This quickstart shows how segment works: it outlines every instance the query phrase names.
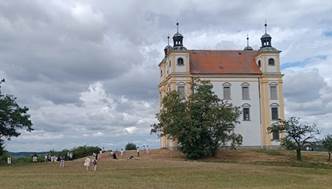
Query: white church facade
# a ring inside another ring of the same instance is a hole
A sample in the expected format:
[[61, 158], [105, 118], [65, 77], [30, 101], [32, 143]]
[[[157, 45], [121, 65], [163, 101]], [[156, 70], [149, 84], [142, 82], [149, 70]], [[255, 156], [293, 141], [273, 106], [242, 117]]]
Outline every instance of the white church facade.
[[[266, 31], [266, 24], [265, 27], [265, 33], [261, 38], [261, 47], [257, 51], [250, 47], [248, 42], [246, 47], [242, 50], [189, 50], [183, 46], [183, 36], [177, 31], [173, 37], [173, 46], [167, 45], [164, 50], [165, 56], [159, 65], [160, 69], [160, 82], [159, 86], [160, 94], [160, 102], [167, 92], [174, 90], [178, 91], [180, 95], [189, 96], [192, 92], [192, 85], [194, 77], [203, 80], [209, 80], [213, 85], [214, 92], [223, 100], [241, 108], [240, 122], [235, 128], [235, 132], [243, 135], [243, 142], [242, 146], [255, 147], [269, 147], [279, 145], [280, 133], [269, 133], [267, 129], [273, 122], [279, 119], [284, 119], [284, 104], [282, 75], [280, 69], [280, 51], [273, 47], [271, 43], [272, 37]], [[178, 144], [166, 137], [161, 137], [160, 142], [161, 148], [172, 148]]]

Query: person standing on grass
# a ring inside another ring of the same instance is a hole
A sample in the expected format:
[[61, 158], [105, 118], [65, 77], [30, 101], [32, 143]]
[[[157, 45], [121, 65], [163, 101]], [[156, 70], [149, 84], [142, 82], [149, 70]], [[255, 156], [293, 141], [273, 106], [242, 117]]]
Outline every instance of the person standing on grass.
[[150, 150], [148, 144], [146, 147], [146, 153], [149, 154]]
[[140, 157], [140, 150], [138, 146], [136, 152], [137, 150], [137, 157]]
[[124, 153], [124, 151], [122, 147], [120, 153], [121, 159], [123, 157]]
[[92, 162], [93, 166], [93, 170], [96, 171], [97, 167], [97, 160], [95, 158]]
[[8, 156], [7, 159], [7, 164], [10, 165], [12, 164], [12, 161], [11, 156]]
[[60, 167], [64, 167], [64, 165], [65, 161], [63, 156], [61, 156], [60, 159]]
[[87, 157], [84, 162], [84, 167], [85, 165], [87, 172], [89, 170], [90, 162], [91, 164], [91, 159], [88, 157]]

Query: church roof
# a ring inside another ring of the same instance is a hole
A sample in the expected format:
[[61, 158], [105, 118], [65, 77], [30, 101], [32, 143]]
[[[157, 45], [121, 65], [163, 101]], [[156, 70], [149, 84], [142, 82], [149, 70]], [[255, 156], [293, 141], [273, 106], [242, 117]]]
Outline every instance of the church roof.
[[259, 51], [253, 51], [231, 50], [189, 50], [190, 58], [190, 70], [192, 74], [241, 74], [258, 75], [262, 73], [258, 67], [255, 62], [255, 58]]

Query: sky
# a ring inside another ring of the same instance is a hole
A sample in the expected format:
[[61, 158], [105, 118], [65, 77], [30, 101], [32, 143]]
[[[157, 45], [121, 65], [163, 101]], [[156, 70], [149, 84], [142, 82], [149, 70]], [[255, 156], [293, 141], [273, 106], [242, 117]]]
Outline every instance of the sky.
[[34, 130], [32, 133], [23, 132], [21, 136], [5, 143], [8, 151], [38, 151], [59, 150], [80, 145], [96, 145], [109, 149], [119, 149], [129, 142], [133, 142], [139, 145], [159, 146], [159, 139], [154, 135], [150, 135], [150, 125], [155, 122], [155, 115], [159, 107], [159, 70], [158, 65], [163, 57], [163, 49], [167, 44], [167, 35], [172, 36], [176, 31], [175, 23], [180, 22], [180, 31], [184, 36], [184, 45], [189, 49], [243, 49], [246, 44], [246, 35], [250, 35], [250, 45], [255, 49], [259, 49], [261, 36], [264, 32], [264, 21], [268, 22], [268, 32], [272, 37], [272, 45], [281, 50], [281, 64], [284, 77], [284, 92], [287, 117], [298, 116], [304, 121], [315, 123], [319, 126], [322, 136], [332, 132], [332, 1], [318, 0], [300, 0], [278, 1], [255, 0], [251, 1], [239, 0], [230, 1], [222, 0], [146, 0], [142, 1], [126, 0], [0, 0], [0, 78], [5, 78], [7, 82], [2, 85], [2, 92], [15, 95], [21, 105], [29, 107]]

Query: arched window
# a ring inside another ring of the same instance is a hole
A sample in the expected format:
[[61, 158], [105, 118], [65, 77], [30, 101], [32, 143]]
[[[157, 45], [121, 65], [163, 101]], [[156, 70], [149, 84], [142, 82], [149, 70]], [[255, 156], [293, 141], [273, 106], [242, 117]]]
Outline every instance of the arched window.
[[242, 99], [245, 100], [249, 100], [250, 99], [249, 96], [249, 83], [245, 83], [247, 82], [241, 84], [242, 88]]
[[275, 60], [273, 58], [269, 58], [268, 61], [268, 65], [273, 66], [275, 65]]
[[183, 58], [178, 58], [177, 61], [177, 65], [179, 66], [183, 66], [184, 65], [184, 61]]
[[258, 60], [258, 66], [261, 67], [261, 60]]
[[177, 93], [179, 94], [180, 98], [185, 98], [185, 83], [181, 82], [179, 83], [177, 83]]
[[273, 100], [278, 100], [277, 84], [278, 83], [273, 82], [269, 84], [270, 86], [270, 99]]
[[250, 105], [246, 103], [242, 105], [242, 111], [243, 117], [243, 121], [250, 121]]
[[223, 86], [223, 96], [225, 100], [230, 100], [231, 98], [231, 84], [229, 83], [224, 83]]
[[275, 121], [279, 119], [279, 115], [278, 110], [279, 105], [275, 103], [271, 104], [271, 118], [274, 122]]

